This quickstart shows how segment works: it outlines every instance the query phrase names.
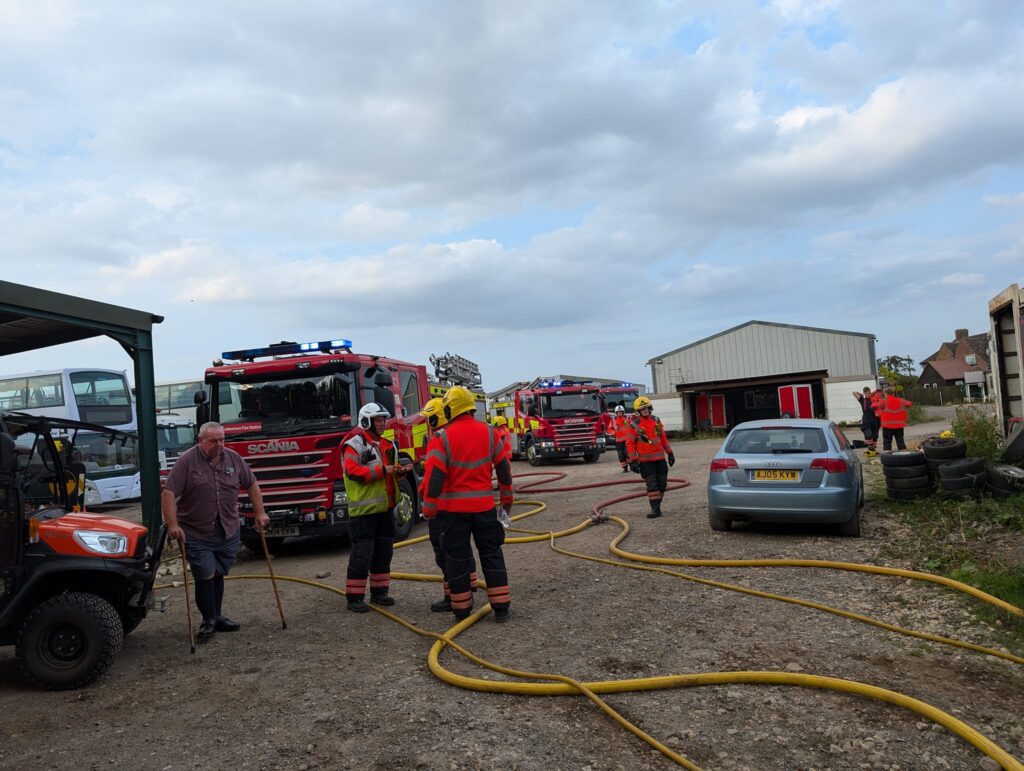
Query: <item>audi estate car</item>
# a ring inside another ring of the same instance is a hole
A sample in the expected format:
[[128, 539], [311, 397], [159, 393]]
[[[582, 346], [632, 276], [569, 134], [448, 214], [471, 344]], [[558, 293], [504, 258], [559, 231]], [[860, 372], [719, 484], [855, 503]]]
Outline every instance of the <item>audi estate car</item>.
[[734, 427], [711, 462], [708, 489], [709, 522], [712, 530], [727, 531], [736, 522], [807, 523], [835, 523], [844, 536], [860, 536], [860, 509], [863, 504], [863, 470], [852, 446], [840, 429], [832, 421], [807, 419], [748, 421]]

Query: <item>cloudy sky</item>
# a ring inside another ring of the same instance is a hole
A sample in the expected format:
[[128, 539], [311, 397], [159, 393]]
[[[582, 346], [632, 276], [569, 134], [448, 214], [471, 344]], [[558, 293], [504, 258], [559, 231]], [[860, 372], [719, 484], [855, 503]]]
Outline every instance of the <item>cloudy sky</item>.
[[[563, 371], [651, 382], [646, 359], [750, 319], [876, 333], [878, 352], [924, 358], [959, 327], [986, 329], [986, 299], [1024, 276], [1024, 4], [1007, 0], [717, 0], [453, 2], [235, 1], [0, 0], [0, 265], [4, 279], [144, 309], [167, 317], [156, 333], [158, 380], [197, 376], [220, 351], [288, 340], [353, 339], [357, 350], [426, 363], [429, 353], [451, 351], [480, 362], [486, 387]], [[128, 366], [118, 346], [101, 341], [7, 359], [5, 372], [64, 365]]]

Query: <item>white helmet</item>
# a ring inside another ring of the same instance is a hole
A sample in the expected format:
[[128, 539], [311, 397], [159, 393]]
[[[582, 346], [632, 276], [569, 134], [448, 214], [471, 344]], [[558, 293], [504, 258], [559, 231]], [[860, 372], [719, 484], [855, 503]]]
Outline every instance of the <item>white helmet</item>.
[[390, 414], [385, 408], [378, 404], [371, 402], [362, 407], [358, 414], [358, 422], [360, 427], [365, 430], [370, 430], [373, 425], [373, 419], [377, 417], [382, 417], [389, 418]]
[[625, 411], [623, 406], [622, 405], [618, 405], [614, 408], [614, 412], [617, 414], [622, 413], [623, 415]]

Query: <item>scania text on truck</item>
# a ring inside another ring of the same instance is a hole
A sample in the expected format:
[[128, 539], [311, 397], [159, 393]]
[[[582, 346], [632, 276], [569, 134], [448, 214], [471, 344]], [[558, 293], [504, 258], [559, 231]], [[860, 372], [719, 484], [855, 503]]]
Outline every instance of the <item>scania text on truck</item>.
[[581, 458], [588, 463], [597, 461], [605, 448], [600, 388], [592, 385], [580, 385], [558, 381], [542, 381], [538, 386], [515, 391], [513, 403], [514, 417], [509, 421], [514, 454], [525, 457], [531, 465], [538, 466], [546, 460]]
[[[373, 401], [384, 406], [392, 416], [383, 435], [397, 444], [402, 464], [417, 465], [425, 454], [426, 424], [419, 411], [429, 398], [428, 376], [424, 366], [384, 357], [352, 353], [350, 340], [337, 339], [310, 343], [283, 342], [265, 347], [223, 352], [223, 362], [206, 370], [204, 381], [209, 387], [211, 419], [224, 425], [226, 444], [245, 458], [259, 482], [271, 529], [266, 533], [268, 548], [275, 549], [288, 537], [345, 535], [348, 531], [348, 504], [344, 484], [340, 445], [356, 424], [359, 408]], [[415, 470], [402, 478], [396, 514], [396, 541], [406, 537], [418, 517], [418, 476]], [[240, 500], [243, 517], [242, 541], [251, 548], [260, 548], [251, 505], [243, 492]]]

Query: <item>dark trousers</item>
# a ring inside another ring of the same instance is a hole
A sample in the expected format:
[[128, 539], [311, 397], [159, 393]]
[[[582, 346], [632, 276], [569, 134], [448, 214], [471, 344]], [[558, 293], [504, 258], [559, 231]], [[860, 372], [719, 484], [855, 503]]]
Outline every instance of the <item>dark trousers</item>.
[[364, 598], [368, 575], [370, 580], [371, 595], [387, 594], [390, 580], [390, 567], [394, 551], [393, 542], [395, 531], [394, 517], [391, 511], [349, 518], [350, 554], [347, 572], [346, 595], [351, 600]]
[[617, 455], [621, 468], [628, 468], [628, 457], [626, 447], [626, 443], [617, 441], [616, 444]]
[[640, 473], [646, 484], [647, 496], [650, 503], [660, 503], [667, 487], [668, 467], [667, 460], [663, 459], [655, 461], [640, 462]]
[[486, 582], [489, 602], [494, 610], [508, 608], [510, 601], [507, 572], [502, 550], [505, 537], [504, 529], [497, 519], [496, 509], [492, 508], [488, 511], [477, 513], [460, 513], [441, 511], [437, 514], [441, 527], [441, 541], [445, 556], [452, 608], [457, 618], [468, 616], [473, 606], [470, 577], [473, 566], [471, 539], [475, 543]]
[[862, 420], [862, 432], [869, 446], [875, 444], [878, 437], [879, 429], [879, 424], [876, 419], [865, 416]]
[[883, 440], [883, 451], [890, 451], [894, 439], [899, 450], [905, 450], [906, 446], [904, 438], [904, 428], [882, 428]]
[[[428, 519], [428, 534], [434, 555], [435, 563], [441, 571], [444, 579], [443, 583], [445, 596], [449, 596], [450, 592], [447, 563], [442, 544], [441, 523], [439, 518]], [[476, 583], [476, 564], [470, 551], [470, 578], [471, 588]]]

